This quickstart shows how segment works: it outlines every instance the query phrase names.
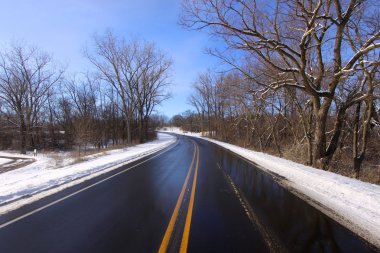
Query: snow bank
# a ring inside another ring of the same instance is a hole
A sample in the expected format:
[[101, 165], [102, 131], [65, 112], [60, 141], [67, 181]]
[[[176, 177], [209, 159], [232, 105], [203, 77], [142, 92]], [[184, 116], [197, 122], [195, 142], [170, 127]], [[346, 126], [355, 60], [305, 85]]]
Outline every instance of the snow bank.
[[[160, 132], [165, 133], [171, 133], [184, 135], [197, 137], [201, 137], [202, 135], [202, 133], [198, 132], [193, 132], [183, 131], [181, 128], [177, 127], [166, 127], [162, 129], [161, 128]], [[205, 133], [207, 133], [206, 131]]]
[[[4, 204], [39, 193], [48, 189], [76, 180], [75, 183], [79, 183], [106, 172], [158, 151], [168, 146], [176, 141], [176, 138], [167, 134], [159, 133], [157, 140], [127, 148], [109, 151], [100, 157], [90, 156], [86, 157], [86, 161], [72, 165], [54, 169], [52, 165], [53, 159], [45, 157], [37, 157], [36, 162], [19, 169], [0, 174], [0, 205], [4, 205], [0, 209], [0, 214], [19, 207], [21, 204], [12, 205], [12, 208], [9, 208]], [[71, 182], [70, 186], [74, 184]], [[82, 179], [79, 181], [76, 179]]]
[[[234, 145], [202, 137], [196, 134], [191, 134], [185, 133], [185, 135], [189, 135], [198, 137], [214, 143], [227, 149], [259, 165], [265, 171], [285, 178], [284, 186], [329, 216], [375, 245], [380, 248], [380, 186], [345, 177], [334, 173], [317, 169], [263, 153], [250, 150]], [[179, 129], [176, 133], [184, 134]]]
[[13, 161], [12, 159], [2, 158], [0, 156], [0, 166], [4, 164], [9, 163]]

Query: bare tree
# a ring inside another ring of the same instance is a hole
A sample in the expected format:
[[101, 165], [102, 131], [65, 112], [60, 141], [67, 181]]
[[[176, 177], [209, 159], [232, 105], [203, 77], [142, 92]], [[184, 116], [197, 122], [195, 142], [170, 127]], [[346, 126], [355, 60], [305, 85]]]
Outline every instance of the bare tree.
[[[18, 127], [20, 140], [20, 152], [25, 154], [27, 145], [34, 146], [34, 139], [33, 130], [39, 127], [39, 117], [42, 109], [45, 105], [49, 95], [49, 91], [53, 85], [57, 84], [61, 79], [63, 71], [54, 68], [51, 56], [35, 48], [30, 48], [19, 45], [14, 45], [8, 50], [0, 53], [0, 97], [4, 102], [7, 109], [8, 118], [13, 125]], [[11, 120], [13, 115], [15, 120]]]
[[172, 62], [152, 44], [146, 43], [136, 40], [129, 42], [118, 38], [109, 31], [103, 36], [95, 36], [94, 40], [95, 44], [95, 51], [92, 55], [88, 50], [86, 54], [90, 61], [95, 65], [99, 72], [101, 78], [112, 86], [121, 99], [122, 109], [127, 128], [127, 137], [128, 143], [132, 143], [132, 125], [134, 117], [137, 114], [139, 118], [139, 137], [140, 141], [145, 140], [143, 128], [147, 128], [147, 121], [149, 116], [157, 105], [167, 98], [168, 96], [165, 90], [168, 85], [168, 75]]
[[173, 61], [169, 59], [152, 44], [147, 44], [142, 49], [137, 58], [139, 69], [136, 70], [137, 74], [135, 77], [134, 82], [135, 83], [132, 87], [132, 92], [134, 99], [138, 116], [139, 126], [139, 132], [140, 142], [146, 141], [148, 129], [148, 120], [155, 107], [165, 100], [169, 98], [169, 94], [166, 90], [169, 84], [169, 71]]
[[[326, 169], [337, 148], [340, 139], [346, 110], [355, 103], [365, 100], [367, 96], [359, 91], [351, 90], [349, 84], [351, 80], [357, 78], [360, 68], [367, 68], [377, 63], [378, 59], [370, 57], [372, 52], [376, 52], [380, 46], [380, 33], [378, 22], [366, 22], [367, 18], [378, 15], [378, 8], [371, 9], [367, 6], [376, 5], [376, 2], [358, 0], [296, 1], [277, 1], [273, 3], [258, 2], [254, 0], [235, 1], [231, 0], [184, 0], [183, 5], [183, 11], [182, 22], [186, 27], [200, 29], [208, 28], [214, 34], [222, 38], [230, 49], [243, 51], [251, 59], [255, 59], [257, 65], [265, 66], [260, 73], [245, 69], [242, 64], [238, 63], [223, 53], [213, 50], [213, 54], [241, 71], [249, 78], [261, 86], [257, 91], [265, 94], [269, 90], [276, 90], [284, 88], [293, 88], [308, 96], [312, 105], [313, 139], [311, 160], [315, 166]], [[346, 50], [349, 46], [348, 35], [355, 28], [349, 24], [355, 19], [361, 30], [360, 39], [362, 43], [357, 47]], [[332, 129], [328, 129], [327, 123], [329, 115], [334, 106], [339, 108]], [[333, 101], [337, 96], [337, 89], [343, 85], [346, 95], [337, 105]]]

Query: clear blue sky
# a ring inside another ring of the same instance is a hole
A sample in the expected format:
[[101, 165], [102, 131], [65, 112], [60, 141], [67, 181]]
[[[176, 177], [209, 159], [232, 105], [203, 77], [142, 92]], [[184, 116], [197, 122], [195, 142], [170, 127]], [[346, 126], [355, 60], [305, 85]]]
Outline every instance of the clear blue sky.
[[101, 34], [108, 29], [123, 37], [137, 36], [147, 41], [154, 42], [174, 60], [171, 91], [173, 98], [165, 102], [158, 111], [170, 117], [191, 108], [187, 103], [187, 98], [191, 90], [191, 85], [199, 73], [209, 68], [214, 69], [218, 64], [217, 60], [203, 52], [206, 47], [211, 47], [215, 42], [204, 32], [185, 30], [177, 24], [180, 11], [180, 0], [39, 0], [35, 1], [27, 0], [0, 0], [1, 13], [0, 18], [0, 47], [8, 44], [13, 41], [24, 41], [28, 44], [35, 45], [48, 52], [53, 54], [55, 60], [68, 65], [68, 72], [82, 72], [91, 67], [83, 55], [83, 50], [91, 41], [91, 36], [95, 33]]

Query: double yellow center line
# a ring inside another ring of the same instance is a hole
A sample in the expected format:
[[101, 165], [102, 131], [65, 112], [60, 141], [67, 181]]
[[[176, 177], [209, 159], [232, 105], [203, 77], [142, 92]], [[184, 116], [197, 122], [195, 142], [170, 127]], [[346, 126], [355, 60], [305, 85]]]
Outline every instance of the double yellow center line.
[[[172, 215], [165, 233], [158, 252], [161, 253], [165, 253], [168, 247], [174, 228], [176, 220], [177, 220], [181, 205], [182, 205], [184, 196], [193, 170], [195, 168], [190, 198], [187, 210], [186, 219], [182, 237], [180, 249], [180, 252], [183, 253], [187, 252], [188, 243], [192, 216], [194, 204], [195, 193], [199, 161], [199, 149], [198, 145], [194, 141], [194, 154], [184, 182], [183, 186]], [[193, 165], [195, 161], [195, 166]]]

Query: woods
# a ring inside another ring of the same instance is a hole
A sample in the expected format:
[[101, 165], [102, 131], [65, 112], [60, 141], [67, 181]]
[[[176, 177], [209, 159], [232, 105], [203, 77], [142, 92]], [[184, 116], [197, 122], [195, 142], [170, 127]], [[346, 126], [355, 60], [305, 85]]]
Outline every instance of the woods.
[[[209, 136], [285, 157], [325, 170], [337, 170], [345, 168], [359, 178], [363, 162], [367, 168], [378, 165], [379, 113], [380, 14], [377, 1], [347, 0], [306, 1], [286, 0], [273, 2], [249, 0], [238, 1], [228, 0], [183, 0], [180, 21], [183, 28], [205, 31], [221, 42], [214, 48], [207, 49], [208, 53], [223, 62], [223, 71], [206, 69], [195, 78], [193, 90], [188, 99], [193, 109], [172, 118], [172, 123], [190, 131], [205, 132]], [[141, 143], [151, 139], [155, 125], [163, 125], [163, 116], [153, 115], [157, 106], [170, 97], [168, 90], [173, 61], [153, 43], [133, 38], [124, 39], [109, 31], [99, 35], [94, 35], [83, 54], [92, 67], [82, 73], [68, 73], [66, 68], [57, 64], [51, 55], [38, 48], [14, 44], [2, 49], [0, 55], [0, 148], [18, 148], [22, 154], [31, 149], [47, 147], [66, 148], [77, 147], [80, 152], [90, 146], [99, 148], [111, 145]]]
[[154, 137], [155, 124], [159, 124], [158, 117], [151, 117], [157, 105], [169, 97], [167, 89], [170, 83], [169, 76], [171, 69], [172, 61], [161, 51], [154, 44], [137, 40], [128, 42], [109, 32], [103, 35], [94, 36], [92, 45], [86, 49], [85, 55], [94, 67], [85, 73], [69, 73], [55, 62], [51, 56], [40, 49], [21, 44], [13, 44], [8, 48], [4, 48], [0, 54], [0, 145], [1, 149], [12, 148], [18, 148], [21, 153], [38, 148], [51, 148], [70, 149], [77, 146], [79, 152], [84, 151], [90, 146], [100, 148], [112, 145], [142, 143]]
[[226, 63], [232, 70], [226, 73], [215, 73], [208, 71], [199, 75], [195, 82], [193, 95], [189, 99], [195, 110], [198, 124], [195, 130], [206, 131], [212, 136], [248, 146], [263, 151], [271, 151], [281, 156], [286, 152], [292, 152], [294, 156], [301, 153], [295, 160], [326, 170], [336, 168], [343, 156], [350, 156], [350, 166], [358, 178], [363, 159], [379, 162], [371, 148], [378, 148], [379, 132], [379, 89], [380, 29], [379, 8], [370, 8], [378, 3], [374, 1], [343, 0], [325, 1], [279, 1], [268, 3], [264, 1], [200, 0], [190, 1], [184, 0], [181, 24], [190, 29], [205, 30], [224, 41], [225, 49], [210, 49], [209, 53]]
[[41, 130], [42, 122], [40, 120], [44, 109], [54, 85], [58, 84], [62, 76], [62, 71], [53, 69], [52, 60], [50, 56], [41, 52], [35, 48], [28, 48], [16, 45], [5, 52], [1, 52], [0, 75], [0, 86], [1, 110], [4, 121], [5, 117], [8, 124], [18, 130], [19, 144], [20, 152], [25, 154], [27, 145], [35, 146], [38, 141], [38, 134]]

